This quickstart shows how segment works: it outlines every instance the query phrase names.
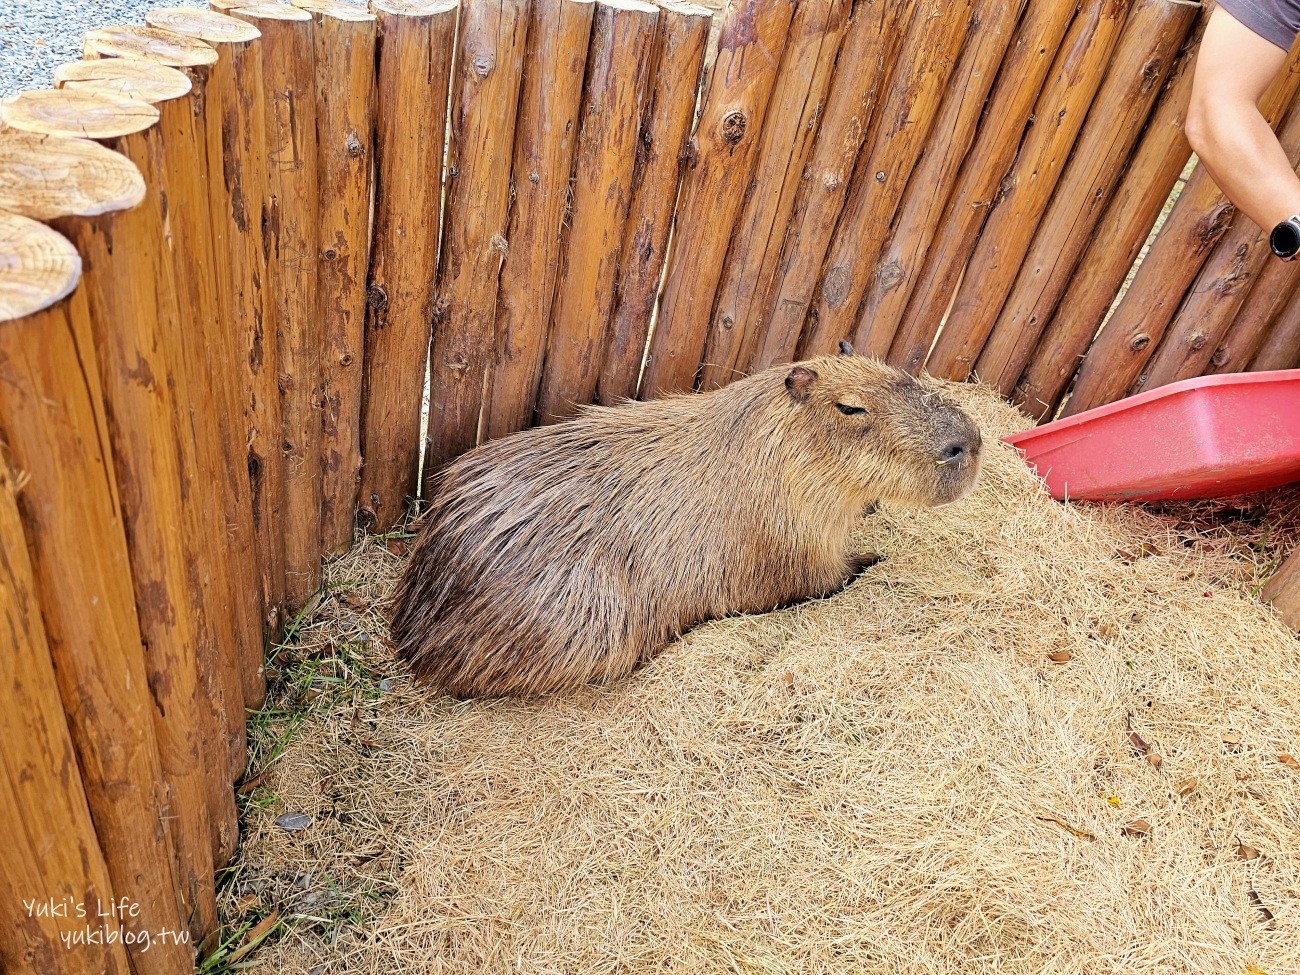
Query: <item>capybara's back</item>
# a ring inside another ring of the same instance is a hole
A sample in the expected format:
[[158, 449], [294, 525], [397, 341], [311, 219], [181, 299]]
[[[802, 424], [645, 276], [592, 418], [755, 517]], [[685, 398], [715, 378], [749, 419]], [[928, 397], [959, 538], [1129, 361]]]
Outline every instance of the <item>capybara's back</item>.
[[498, 439], [463, 456], [442, 471], [394, 601], [392, 633], [399, 653], [420, 677], [456, 696], [532, 695], [622, 677], [692, 625], [728, 614], [760, 612], [840, 588], [860, 564], [849, 550], [849, 532], [867, 504], [882, 501], [923, 507], [953, 501], [972, 487], [978, 472], [979, 432], [964, 412], [911, 377], [867, 358], [841, 355], [770, 369], [712, 393], [588, 410], [574, 420]]

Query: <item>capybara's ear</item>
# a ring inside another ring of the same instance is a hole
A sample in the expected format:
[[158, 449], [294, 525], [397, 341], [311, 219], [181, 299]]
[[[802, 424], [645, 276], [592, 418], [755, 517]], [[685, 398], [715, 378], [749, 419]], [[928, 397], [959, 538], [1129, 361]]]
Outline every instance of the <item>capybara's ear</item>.
[[854, 352], [853, 346], [846, 340], [841, 340], [839, 343], [839, 354], [842, 356], [852, 356]]
[[795, 366], [790, 371], [785, 380], [785, 385], [792, 399], [798, 402], [803, 402], [807, 399], [818, 376], [815, 371], [804, 366]]

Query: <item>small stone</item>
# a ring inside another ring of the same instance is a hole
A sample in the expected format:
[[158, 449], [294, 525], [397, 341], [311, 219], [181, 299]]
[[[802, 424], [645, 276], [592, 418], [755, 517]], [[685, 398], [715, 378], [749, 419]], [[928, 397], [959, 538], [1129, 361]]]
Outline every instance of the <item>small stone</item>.
[[312, 817], [302, 812], [287, 812], [277, 817], [274, 822], [283, 829], [290, 832], [302, 830], [312, 825], [313, 821]]

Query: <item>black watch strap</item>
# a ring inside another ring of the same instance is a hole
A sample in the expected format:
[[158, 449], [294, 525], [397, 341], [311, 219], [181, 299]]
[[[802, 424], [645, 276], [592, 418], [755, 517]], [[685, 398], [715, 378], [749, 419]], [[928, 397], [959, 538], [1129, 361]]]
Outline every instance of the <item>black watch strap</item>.
[[1287, 261], [1294, 260], [1300, 252], [1300, 215], [1293, 215], [1275, 226], [1270, 234], [1270, 246], [1274, 254], [1281, 259]]

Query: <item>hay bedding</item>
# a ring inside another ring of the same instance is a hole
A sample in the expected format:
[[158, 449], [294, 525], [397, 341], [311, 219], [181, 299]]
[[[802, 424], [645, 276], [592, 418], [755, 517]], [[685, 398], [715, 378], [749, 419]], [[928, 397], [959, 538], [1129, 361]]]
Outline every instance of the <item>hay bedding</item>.
[[[290, 923], [251, 957], [262, 972], [957, 972], [1300, 973], [1300, 770], [1284, 757], [1300, 754], [1300, 642], [1248, 594], [1290, 537], [1250, 506], [1185, 506], [1164, 514], [1129, 508], [1070, 507], [1051, 501], [997, 436], [1025, 424], [1016, 411], [979, 387], [956, 387], [989, 439], [987, 471], [974, 498], [928, 514], [881, 513], [862, 528], [863, 541], [886, 559], [842, 595], [763, 616], [727, 619], [697, 629], [626, 682], [532, 703], [460, 703], [424, 695], [385, 654], [375, 609], [401, 565], [380, 542], [366, 542], [332, 567], [336, 587], [288, 654], [299, 661], [357, 646], [373, 676], [338, 662], [340, 688], [308, 717], [246, 809], [246, 840], [224, 897], [228, 917], [255, 917], [277, 904]], [[308, 813], [312, 826], [289, 833], [272, 821], [288, 810]], [[1270, 498], [1273, 512], [1300, 502], [1285, 492]]]

